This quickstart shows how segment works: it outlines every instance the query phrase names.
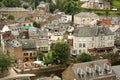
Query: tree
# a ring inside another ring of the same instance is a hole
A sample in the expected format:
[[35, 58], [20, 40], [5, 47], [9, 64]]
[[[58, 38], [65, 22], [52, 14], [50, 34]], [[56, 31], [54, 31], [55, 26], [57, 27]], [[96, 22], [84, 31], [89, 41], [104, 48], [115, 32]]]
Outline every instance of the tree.
[[66, 43], [66, 42], [60, 41], [62, 42], [58, 42], [54, 45], [52, 50], [54, 51], [53, 54], [53, 60], [54, 62], [59, 64], [60, 62], [62, 64], [67, 62], [69, 58], [70, 54], [70, 48], [69, 44]]
[[53, 64], [54, 63], [53, 56], [53, 51], [52, 51], [48, 52], [48, 53], [45, 58], [45, 64]]
[[52, 14], [53, 12], [56, 8], [55, 4], [51, 2], [50, 1], [49, 10]]
[[35, 21], [34, 20], [33, 25], [34, 27], [39, 28], [40, 28], [40, 24]]
[[8, 18], [10, 20], [14, 20], [15, 19], [13, 15], [9, 15]]
[[5, 72], [3, 71], [8, 70], [8, 68], [12, 66], [13, 62], [12, 58], [4, 53], [0, 53], [0, 71]]
[[87, 62], [92, 60], [92, 58], [89, 54], [85, 53], [82, 53], [82, 54], [78, 56], [78, 60], [80, 60], [82, 62]]
[[7, 7], [20, 7], [21, 5], [20, 0], [2, 0], [3, 4]]
[[38, 59], [42, 61], [44, 60], [44, 56], [45, 57], [43, 52], [39, 52], [38, 55]]
[[23, 8], [26, 9], [30, 6], [27, 5], [23, 5]]

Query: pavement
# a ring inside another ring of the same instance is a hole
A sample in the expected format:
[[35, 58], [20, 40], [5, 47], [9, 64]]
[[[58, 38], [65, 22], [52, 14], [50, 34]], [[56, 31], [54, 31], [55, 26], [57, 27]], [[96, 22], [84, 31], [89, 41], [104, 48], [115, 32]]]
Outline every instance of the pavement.
[[0, 80], [8, 80], [20, 78], [26, 78], [24, 77], [28, 78], [27, 77], [35, 76], [35, 74], [19, 74], [14, 71], [12, 67], [9, 71], [10, 71], [10, 75], [7, 76], [3, 78], [0, 78]]

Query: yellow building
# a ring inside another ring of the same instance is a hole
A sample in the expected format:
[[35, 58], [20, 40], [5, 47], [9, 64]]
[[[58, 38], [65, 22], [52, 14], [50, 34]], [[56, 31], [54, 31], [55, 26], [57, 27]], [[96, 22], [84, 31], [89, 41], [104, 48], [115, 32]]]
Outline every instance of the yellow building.
[[28, 10], [21, 7], [3, 7], [5, 8], [0, 8], [0, 12], [1, 18], [6, 18], [10, 15], [13, 15], [15, 18], [16, 19], [23, 17], [28, 17]]

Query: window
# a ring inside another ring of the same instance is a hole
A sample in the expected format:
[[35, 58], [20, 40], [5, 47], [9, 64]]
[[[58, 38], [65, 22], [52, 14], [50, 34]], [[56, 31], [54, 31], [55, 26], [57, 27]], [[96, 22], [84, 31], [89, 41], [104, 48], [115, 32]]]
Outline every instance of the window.
[[83, 43], [83, 47], [85, 47], [85, 43]]
[[83, 46], [81, 45], [83, 44], [79, 43], [79, 47]]
[[32, 53], [30, 53], [30, 56], [32, 56]]
[[24, 56], [28, 56], [28, 53], [24, 53]]
[[79, 53], [81, 53], [81, 50], [79, 50]]
[[26, 26], [24, 23], [23, 26]]

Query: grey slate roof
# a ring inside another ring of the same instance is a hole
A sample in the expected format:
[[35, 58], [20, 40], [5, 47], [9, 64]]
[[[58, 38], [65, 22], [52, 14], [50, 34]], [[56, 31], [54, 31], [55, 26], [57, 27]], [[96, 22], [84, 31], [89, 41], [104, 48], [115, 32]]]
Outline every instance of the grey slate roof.
[[88, 12], [82, 12], [75, 15], [77, 17], [99, 17], [97, 14]]
[[[75, 75], [77, 79], [78, 80], [93, 80], [97, 78], [108, 76], [115, 75], [114, 71], [113, 70], [111, 74], [107, 74], [105, 71], [104, 68], [104, 64], [105, 64], [109, 61], [106, 59], [103, 60], [92, 61], [90, 62], [80, 63], [74, 64], [74, 66], [72, 68]], [[104, 71], [103, 70], [103, 75], [98, 75], [98, 74], [94, 69], [93, 67], [94, 72], [94, 76], [91, 76], [91, 75], [87, 73], [86, 68], [87, 67], [91, 67], [91, 64], [95, 65], [93, 66], [97, 65], [101, 68], [99, 69], [103, 69]], [[78, 75], [77, 70], [78, 68], [83, 69], [81, 70], [85, 72], [85, 76], [86, 77], [82, 78]]]
[[90, 37], [101, 36], [101, 35], [105, 36], [110, 35], [114, 35], [112, 31], [107, 27], [101, 27], [95, 26], [97, 27], [80, 27], [74, 34], [74, 36], [79, 37]]
[[35, 50], [36, 49], [36, 45], [35, 40], [29, 39], [19, 39], [19, 42], [22, 44], [23, 50]]
[[29, 30], [29, 36], [32, 37], [47, 38], [48, 38], [48, 32], [43, 30], [43, 31], [36, 28], [32, 29], [34, 28], [30, 29]]
[[117, 80], [120, 80], [120, 65], [116, 65], [118, 66], [112, 66], [112, 68], [116, 74], [116, 76]]

